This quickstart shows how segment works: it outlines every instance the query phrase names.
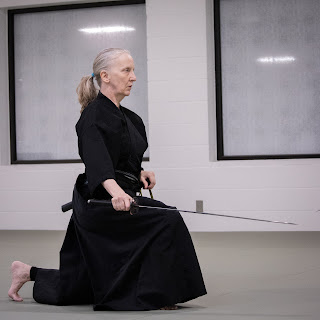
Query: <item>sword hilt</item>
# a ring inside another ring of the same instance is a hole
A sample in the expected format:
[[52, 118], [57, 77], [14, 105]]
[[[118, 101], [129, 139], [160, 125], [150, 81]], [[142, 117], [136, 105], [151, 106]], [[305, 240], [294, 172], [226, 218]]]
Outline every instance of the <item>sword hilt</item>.
[[[111, 200], [104, 200], [94, 199], [90, 199], [86, 202], [89, 204], [91, 204], [101, 206], [112, 206], [112, 204]], [[133, 200], [130, 205], [130, 214], [137, 214], [139, 210], [138, 201], [136, 197], [134, 197]]]
[[[90, 199], [86, 202], [89, 204], [101, 206], [112, 206], [112, 202], [109, 200]], [[139, 210], [138, 201], [136, 197], [133, 197], [134, 201], [132, 202], [130, 206], [130, 210], [129, 210], [131, 214], [137, 214]], [[73, 208], [72, 203], [73, 202], [69, 202], [61, 206], [61, 208], [62, 212], [66, 212], [72, 209]]]

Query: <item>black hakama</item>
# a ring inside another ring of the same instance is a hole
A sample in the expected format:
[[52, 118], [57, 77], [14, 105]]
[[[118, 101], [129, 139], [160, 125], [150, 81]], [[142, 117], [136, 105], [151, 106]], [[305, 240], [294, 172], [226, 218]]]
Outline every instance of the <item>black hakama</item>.
[[[110, 199], [109, 195], [101, 188], [101, 182], [108, 178], [114, 178], [127, 193], [134, 195], [136, 188], [118, 178], [116, 170], [129, 172], [135, 174], [141, 171], [141, 159], [147, 145], [143, 123], [139, 117], [126, 109], [119, 110], [111, 101], [99, 93], [93, 107], [89, 105], [76, 126], [79, 139], [79, 153], [86, 166], [86, 173], [78, 177], [73, 194], [73, 212], [60, 254], [60, 270], [38, 269], [34, 287], [34, 299], [40, 303], [60, 305], [81, 304], [94, 304], [94, 310], [150, 310], [185, 302], [205, 294], [206, 292], [200, 268], [190, 235], [179, 212], [145, 208], [140, 208], [138, 213], [132, 215], [128, 212], [119, 212], [110, 207], [95, 206], [87, 203], [88, 197]], [[138, 204], [168, 208], [165, 204], [155, 200], [138, 196]], [[104, 113], [108, 114], [109, 127], [104, 127], [104, 122], [99, 123]]]

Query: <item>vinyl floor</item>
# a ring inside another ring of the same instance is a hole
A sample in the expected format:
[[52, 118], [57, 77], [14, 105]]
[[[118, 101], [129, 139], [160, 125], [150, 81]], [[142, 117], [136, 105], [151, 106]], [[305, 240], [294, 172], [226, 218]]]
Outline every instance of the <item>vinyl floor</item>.
[[94, 320], [98, 319], [115, 320], [134, 320], [138, 319], [167, 320], [320, 320], [320, 232], [280, 233], [196, 233], [192, 235], [204, 277], [208, 294], [185, 304], [181, 304], [179, 309], [175, 311], [117, 312], [94, 312], [91, 306], [67, 306], [61, 307], [37, 304], [32, 298], [33, 283], [29, 282], [20, 290], [21, 296], [25, 298], [24, 302], [18, 303], [9, 300], [7, 293], [10, 283], [10, 268], [11, 262], [18, 259], [27, 263], [47, 268], [54, 268], [58, 266], [58, 254], [65, 232], [32, 231], [1, 231], [0, 236], [0, 320]]
[[143, 319], [160, 320], [164, 319], [169, 320], [247, 320], [320, 320], [320, 289], [301, 288], [299, 289], [283, 289], [255, 290], [239, 292], [225, 294], [221, 296], [216, 297], [211, 306], [198, 305], [192, 302], [179, 305], [179, 309], [175, 311], [165, 311], [161, 310], [153, 311], [136, 312], [110, 311], [94, 312], [91, 306], [87, 305], [83, 306], [55, 306], [43, 305], [36, 303], [33, 299], [29, 298], [20, 303], [17, 303], [5, 298], [0, 299], [0, 320], [16, 320], [20, 319], [27, 320], [65, 320], [69, 319], [86, 320], [96, 320], [100, 319], [117, 320], [134, 320]]

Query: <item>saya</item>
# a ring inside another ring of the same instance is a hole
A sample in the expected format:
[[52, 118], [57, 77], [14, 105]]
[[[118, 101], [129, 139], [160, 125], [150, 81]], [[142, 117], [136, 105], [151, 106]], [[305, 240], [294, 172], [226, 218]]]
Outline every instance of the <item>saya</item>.
[[[240, 219], [263, 222], [272, 223], [291, 225], [298, 225], [295, 223], [284, 221], [271, 220], [263, 219], [251, 218], [247, 217], [237, 216], [221, 214], [205, 212], [201, 212], [186, 210], [182, 210], [174, 208], [168, 208], [140, 205], [138, 202], [136, 198], [135, 198], [133, 202], [131, 203], [130, 212], [132, 214], [137, 214], [140, 208], [151, 208], [159, 210], [163, 210], [176, 211], [190, 213], [200, 214], [205, 215], [209, 215], [221, 217]], [[89, 199], [88, 202], [89, 204], [101, 206], [108, 206], [112, 205], [111, 201], [105, 200]], [[71, 210], [71, 203], [69, 203], [70, 208]]]

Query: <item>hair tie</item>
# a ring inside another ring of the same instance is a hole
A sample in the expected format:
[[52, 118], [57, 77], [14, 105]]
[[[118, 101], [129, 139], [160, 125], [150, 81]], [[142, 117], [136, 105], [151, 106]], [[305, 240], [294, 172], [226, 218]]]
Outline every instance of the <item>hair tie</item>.
[[91, 75], [93, 78], [95, 76], [93, 72]]

